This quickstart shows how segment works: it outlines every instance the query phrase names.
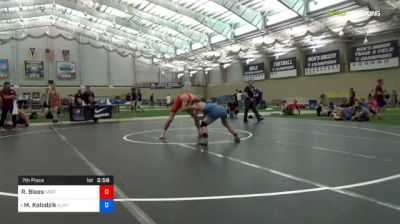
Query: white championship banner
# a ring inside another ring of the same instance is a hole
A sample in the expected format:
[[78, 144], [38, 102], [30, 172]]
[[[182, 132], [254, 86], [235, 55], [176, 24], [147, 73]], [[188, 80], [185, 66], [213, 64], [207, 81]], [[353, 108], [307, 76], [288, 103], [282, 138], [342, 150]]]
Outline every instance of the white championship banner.
[[350, 61], [350, 71], [355, 71], [374, 70], [379, 69], [399, 67], [398, 47], [398, 43], [397, 39], [392, 41], [386, 42], [369, 45], [360, 46], [351, 48]]
[[272, 63], [272, 67], [270, 75], [271, 80], [272, 79], [281, 78], [292, 77], [296, 77], [297, 75], [297, 68], [296, 57], [292, 57], [294, 58], [288, 58], [277, 60], [273, 60]]
[[245, 81], [256, 80], [263, 80], [267, 77], [265, 77], [264, 63], [257, 63], [259, 64], [254, 64], [246, 65], [244, 69], [244, 75], [243, 80]]
[[341, 67], [340, 64], [340, 57], [339, 50], [335, 50], [333, 51], [326, 52], [315, 54], [307, 55], [305, 61], [305, 74], [306, 76], [315, 75], [325, 74], [336, 73], [340, 72]]

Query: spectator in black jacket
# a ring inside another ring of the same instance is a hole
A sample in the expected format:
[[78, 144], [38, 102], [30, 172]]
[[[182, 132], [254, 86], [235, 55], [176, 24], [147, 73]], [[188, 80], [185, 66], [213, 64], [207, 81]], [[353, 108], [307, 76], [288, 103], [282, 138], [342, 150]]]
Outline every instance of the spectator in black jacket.
[[91, 91], [90, 86], [86, 86], [86, 91], [84, 92], [82, 97], [84, 102], [88, 109], [92, 118], [93, 118], [94, 122], [97, 122], [98, 120], [99, 119], [95, 118], [95, 104], [96, 106], [95, 96], [94, 92]]

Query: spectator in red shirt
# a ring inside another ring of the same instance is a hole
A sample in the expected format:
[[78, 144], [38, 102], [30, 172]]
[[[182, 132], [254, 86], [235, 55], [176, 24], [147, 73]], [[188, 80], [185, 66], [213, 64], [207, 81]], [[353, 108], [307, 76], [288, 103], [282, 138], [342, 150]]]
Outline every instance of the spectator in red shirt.
[[369, 110], [373, 115], [373, 116], [378, 118], [379, 119], [383, 118], [381, 116], [381, 115], [379, 107], [375, 96], [371, 98], [368, 102], [368, 106]]
[[283, 115], [294, 115], [294, 111], [297, 110], [299, 115], [300, 113], [300, 111], [301, 105], [297, 103], [299, 102], [297, 100], [293, 100], [295, 101], [291, 104], [287, 105], [285, 109], [283, 111]]
[[379, 108], [379, 112], [382, 113], [386, 106], [385, 95], [383, 88], [383, 79], [379, 79], [375, 88], [375, 95], [377, 103]]
[[[0, 95], [2, 110], [1, 118], [0, 123], [0, 132], [3, 132], [7, 130], [4, 127], [6, 116], [7, 118], [7, 113], [8, 113], [12, 114], [14, 103], [12, 102], [17, 99], [17, 95], [15, 91], [11, 89], [11, 85], [10, 82], [6, 81], [3, 85], [3, 90], [0, 91]], [[17, 124], [16, 119], [16, 115], [12, 115], [12, 119], [13, 127], [16, 127]]]
[[229, 117], [235, 119], [237, 119], [237, 115], [239, 112], [239, 110], [236, 102], [229, 102], [227, 106], [228, 108]]

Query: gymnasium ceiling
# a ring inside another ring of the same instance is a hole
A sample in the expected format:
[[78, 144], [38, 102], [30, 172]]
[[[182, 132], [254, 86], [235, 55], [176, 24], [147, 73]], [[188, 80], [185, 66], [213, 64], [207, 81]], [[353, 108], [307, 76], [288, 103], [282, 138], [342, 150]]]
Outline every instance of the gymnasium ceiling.
[[[251, 61], [265, 54], [278, 57], [296, 49], [319, 49], [338, 39], [351, 42], [355, 38], [366, 38], [380, 33], [393, 32], [400, 29], [399, 14], [400, 0], [394, 0], [0, 0], [0, 44], [13, 39], [23, 39], [29, 36], [34, 38], [39, 34], [33, 30], [43, 30], [42, 35], [71, 39], [116, 51], [122, 56], [144, 57], [165, 68], [177, 70], [207, 70], [217, 66], [226, 66], [235, 61]], [[379, 15], [370, 12], [380, 11]]]

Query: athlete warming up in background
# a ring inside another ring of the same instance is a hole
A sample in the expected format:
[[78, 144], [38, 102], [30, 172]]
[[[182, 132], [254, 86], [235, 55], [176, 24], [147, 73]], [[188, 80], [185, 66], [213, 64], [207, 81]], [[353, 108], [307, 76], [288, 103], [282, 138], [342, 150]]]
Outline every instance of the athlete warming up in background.
[[234, 137], [234, 141], [239, 144], [240, 140], [240, 139], [233, 126], [228, 122], [227, 117], [227, 112], [225, 108], [221, 106], [214, 103], [207, 103], [203, 102], [198, 99], [194, 99], [193, 101], [192, 99], [192, 105], [188, 107], [189, 111], [191, 109], [194, 111], [201, 111], [204, 113], [204, 117], [202, 121], [201, 122], [201, 133], [203, 138], [199, 140], [199, 145], [204, 145], [204, 146], [208, 145], [208, 131], [207, 126], [214, 122], [215, 121], [220, 118], [222, 123]]
[[197, 116], [197, 112], [192, 109], [188, 109], [188, 105], [189, 107], [191, 105], [193, 100], [198, 98], [196, 96], [188, 92], [185, 92], [177, 96], [171, 109], [170, 114], [168, 118], [165, 122], [164, 129], [159, 138], [161, 139], [165, 139], [165, 135], [176, 114], [179, 110], [184, 111], [191, 115], [194, 121], [195, 125], [198, 130], [200, 136], [200, 129], [199, 120]]

